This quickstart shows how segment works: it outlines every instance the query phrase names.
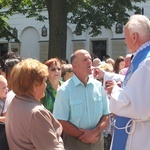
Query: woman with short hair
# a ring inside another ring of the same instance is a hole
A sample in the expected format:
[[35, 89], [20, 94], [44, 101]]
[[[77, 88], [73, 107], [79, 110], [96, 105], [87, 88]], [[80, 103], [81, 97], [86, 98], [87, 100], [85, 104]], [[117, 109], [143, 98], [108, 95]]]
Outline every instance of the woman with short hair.
[[6, 133], [9, 146], [10, 150], [26, 150], [24, 149], [33, 150], [64, 150], [63, 142], [61, 137], [62, 131], [62, 126], [44, 106], [40, 103], [40, 99], [44, 96], [44, 93], [46, 85], [46, 81], [48, 74], [48, 67], [37, 60], [33, 59], [27, 59], [22, 61], [14, 66], [10, 76], [11, 80], [11, 87], [16, 95], [8, 107], [6, 118]]
[[53, 109], [56, 95], [57, 91], [57, 90], [62, 83], [64, 83], [60, 80], [61, 78], [61, 63], [60, 59], [56, 58], [52, 58], [48, 60], [45, 63], [45, 64], [48, 68], [49, 74], [46, 82], [47, 84], [45, 92], [45, 96], [41, 99], [41, 102], [45, 107], [46, 108], [50, 111], [53, 112]]

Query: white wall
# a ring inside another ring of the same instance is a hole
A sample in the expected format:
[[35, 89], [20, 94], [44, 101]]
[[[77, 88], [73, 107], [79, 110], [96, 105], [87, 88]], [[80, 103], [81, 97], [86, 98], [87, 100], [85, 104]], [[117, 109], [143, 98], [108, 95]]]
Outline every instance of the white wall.
[[[48, 33], [47, 37], [42, 37], [41, 34], [41, 30], [44, 25], [46, 26], [49, 31], [49, 27], [48, 20], [44, 21], [46, 22], [41, 22], [34, 19], [36, 18], [26, 18], [26, 16], [24, 15], [15, 13], [13, 16], [12, 15], [8, 21], [9, 25], [15, 28], [16, 27], [18, 31], [18, 36], [21, 42], [21, 55], [24, 57], [30, 57], [39, 58], [39, 47], [38, 42], [41, 41], [48, 41], [49, 37], [49, 32], [46, 33]], [[73, 51], [73, 40], [84, 40], [85, 42], [85, 48], [90, 51], [92, 51], [92, 41], [97, 40], [106, 40], [107, 42], [107, 54], [111, 56], [112, 52], [112, 44], [111, 39], [114, 38], [124, 38], [124, 34], [116, 34], [115, 31], [115, 24], [112, 28], [112, 30], [108, 30], [104, 28], [102, 28], [102, 34], [96, 37], [91, 37], [89, 34], [90, 29], [87, 29], [87, 31], [83, 33], [79, 36], [73, 34], [74, 28], [75, 30], [75, 25], [69, 24], [68, 23], [67, 32], [67, 46], [66, 53], [67, 53], [66, 57], [69, 61], [70, 60], [70, 56]], [[150, 19], [150, 12], [149, 14], [150, 4], [150, 0], [147, 0], [146, 3], [136, 3], [136, 5], [141, 6], [139, 7], [144, 8], [144, 15], [148, 16]], [[47, 15], [47, 11], [43, 11], [42, 14], [44, 14], [46, 17]], [[0, 40], [1, 43], [5, 42], [7, 42], [3, 39]], [[131, 15], [135, 13], [134, 12], [130, 12]]]
[[19, 39], [20, 39], [21, 43], [21, 47], [20, 54], [22, 57], [23, 58], [30, 58], [28, 57], [38, 59], [40, 58], [40, 56], [39, 43], [38, 42], [40, 38], [40, 36], [37, 30], [33, 27], [28, 27], [26, 28], [22, 31]]

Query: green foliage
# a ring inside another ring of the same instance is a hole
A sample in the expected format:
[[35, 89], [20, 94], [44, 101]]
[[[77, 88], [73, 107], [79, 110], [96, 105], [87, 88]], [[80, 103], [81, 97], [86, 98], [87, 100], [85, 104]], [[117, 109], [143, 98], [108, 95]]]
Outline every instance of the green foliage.
[[4, 0], [0, 0], [0, 11], [1, 9], [0, 14], [0, 38], [3, 38], [9, 41], [11, 39], [15, 39], [15, 41], [19, 42], [18, 38], [14, 36], [12, 32], [13, 28], [12, 28], [8, 25], [6, 19], [7, 21], [9, 14], [8, 16], [7, 10], [9, 10], [5, 8], [8, 8], [9, 4], [9, 0], [5, 0], [4, 2]]
[[[108, 29], [110, 29], [112, 25], [116, 22], [120, 22], [125, 23], [127, 20], [129, 16], [127, 13], [128, 10], [137, 11], [139, 12], [139, 8], [133, 4], [132, 5], [131, 0], [66, 0], [66, 5], [64, 8], [69, 14], [71, 11], [71, 15], [68, 15], [68, 22], [73, 23], [71, 24], [76, 24], [76, 32], [79, 32], [87, 30], [89, 28], [91, 28], [91, 32], [89, 33], [93, 36], [97, 36], [95, 35], [101, 34], [101, 27], [103, 26]], [[13, 14], [13, 12], [18, 12], [22, 13], [28, 17], [36, 17], [36, 19], [40, 21], [44, 21], [47, 17], [41, 14], [42, 10], [49, 6], [53, 4], [51, 0], [0, 0], [0, 9], [8, 8], [6, 9], [8, 10], [4, 13], [0, 13], [1, 31], [1, 35], [6, 33], [3, 31], [7, 30], [7, 34], [10, 35], [9, 34], [8, 30], [11, 29], [9, 26], [4, 23], [3, 17], [6, 17]], [[145, 2], [145, 0], [132, 0], [132, 2]], [[2, 28], [3, 24], [5, 26]]]
[[[96, 35], [101, 34], [101, 27], [103, 26], [108, 29], [110, 29], [112, 25], [116, 22], [121, 22], [124, 24], [125, 24], [129, 17], [129, 14], [126, 12], [129, 10], [135, 11], [139, 9], [138, 7], [132, 4], [130, 0], [77, 0], [69, 0], [69, 6], [67, 7], [68, 11], [68, 12], [72, 12], [72, 15], [68, 17], [68, 21], [73, 24], [75, 24], [77, 25], [76, 30], [77, 32], [86, 30], [89, 28], [91, 28], [91, 32], [89, 33], [93, 36], [98, 36]], [[134, 2], [143, 2], [146, 0], [136, 0]]]
[[36, 17], [37, 20], [42, 21], [46, 20], [48, 18], [40, 14], [45, 7], [45, 1], [43, 0], [11, 0], [0, 0], [0, 32], [0, 38], [4, 38], [9, 41], [11, 39], [15, 39], [15, 41], [19, 42], [18, 38], [13, 35], [12, 32], [13, 28], [12, 28], [6, 23], [6, 19], [15, 12], [19, 12], [25, 15], [26, 15], [27, 18]]
[[40, 21], [44, 21], [44, 20], [48, 19], [48, 18], [40, 14], [42, 13], [40, 12], [44, 11], [42, 10], [46, 8], [45, 3], [45, 1], [43, 0], [1, 0], [3, 1], [7, 1], [7, 5], [6, 6], [8, 10], [6, 12], [7, 15], [11, 15], [15, 12], [19, 12], [25, 15], [26, 15], [27, 18], [36, 17], [36, 19]]

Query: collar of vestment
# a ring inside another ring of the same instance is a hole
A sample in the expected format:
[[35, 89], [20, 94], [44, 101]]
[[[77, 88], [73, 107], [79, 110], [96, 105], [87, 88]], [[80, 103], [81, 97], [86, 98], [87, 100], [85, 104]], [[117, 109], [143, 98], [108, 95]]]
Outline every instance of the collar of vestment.
[[135, 57], [139, 52], [143, 50], [147, 47], [150, 46], [150, 41], [149, 41], [145, 43], [134, 53], [134, 56], [132, 60], [133, 61]]

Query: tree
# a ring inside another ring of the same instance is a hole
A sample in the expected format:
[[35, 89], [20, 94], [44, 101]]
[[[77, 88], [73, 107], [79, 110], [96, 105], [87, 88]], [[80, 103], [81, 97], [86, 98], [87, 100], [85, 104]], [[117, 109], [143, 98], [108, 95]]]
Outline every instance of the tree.
[[[14, 39], [17, 41], [19, 40], [14, 36], [12, 32], [13, 28], [12, 28], [8, 25], [6, 21], [8, 18], [7, 14], [5, 12], [1, 11], [0, 14], [0, 38], [4, 38], [9, 41], [10, 39]], [[1, 1], [1, 0], [0, 1], [0, 10], [4, 9], [2, 8], [6, 6], [6, 3]]]
[[40, 12], [45, 8], [45, 6], [48, 11], [49, 27], [50, 27], [49, 34], [49, 49], [48, 58], [55, 57], [66, 57], [66, 50], [67, 28], [67, 22], [74, 24], [76, 24], [76, 28], [75, 33], [78, 32], [82, 32], [88, 29], [89, 28], [91, 29], [90, 34], [93, 36], [97, 36], [95, 35], [101, 34], [101, 27], [103, 26], [108, 29], [111, 29], [112, 25], [116, 22], [120, 22], [125, 24], [125, 23], [129, 17], [128, 13], [127, 12], [128, 10], [135, 11], [139, 10], [139, 7], [135, 6], [132, 2], [145, 2], [145, 0], [131, 0], [117, 0], [21, 0], [23, 1], [17, 0], [0, 0], [5, 2], [9, 8], [7, 12], [8, 14], [12, 14], [12, 12], [17, 11], [24, 14], [28, 14], [27, 17], [39, 16], [37, 18], [37, 19], [42, 21], [47, 18], [46, 17], [41, 15]]
[[68, 13], [66, 8], [67, 4], [67, 1], [65, 0], [46, 0], [46, 4], [48, 11], [48, 15], [50, 19], [49, 20], [50, 28], [49, 32], [50, 31], [49, 48], [50, 48], [48, 56], [51, 57], [51, 56], [54, 57], [56, 56], [60, 58], [65, 58], [66, 56], [66, 48], [67, 30], [67, 15]]

